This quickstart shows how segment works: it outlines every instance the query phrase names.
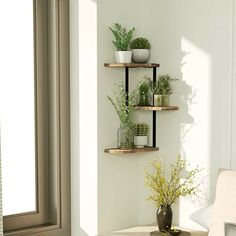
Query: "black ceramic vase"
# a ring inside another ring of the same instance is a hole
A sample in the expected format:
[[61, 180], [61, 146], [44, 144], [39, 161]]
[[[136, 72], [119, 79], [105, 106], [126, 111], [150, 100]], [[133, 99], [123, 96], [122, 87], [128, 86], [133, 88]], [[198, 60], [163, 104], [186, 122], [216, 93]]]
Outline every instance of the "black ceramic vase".
[[169, 231], [171, 228], [173, 215], [172, 210], [170, 205], [166, 205], [168, 206], [162, 206], [158, 209], [157, 210], [157, 221], [159, 229], [160, 232], [165, 231]]

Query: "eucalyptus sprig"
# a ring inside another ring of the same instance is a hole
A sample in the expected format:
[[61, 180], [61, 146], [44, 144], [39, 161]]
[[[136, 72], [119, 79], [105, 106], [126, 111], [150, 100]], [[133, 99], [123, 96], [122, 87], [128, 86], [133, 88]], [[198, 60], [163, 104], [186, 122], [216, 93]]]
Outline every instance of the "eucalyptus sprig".
[[119, 23], [116, 23], [113, 27], [109, 27], [109, 28], [112, 32], [115, 38], [115, 41], [112, 41], [115, 46], [116, 47], [118, 51], [127, 51], [131, 40], [133, 37], [133, 33], [135, 29], [134, 27], [131, 29], [127, 31], [126, 27], [122, 27]]
[[123, 83], [122, 85], [116, 85], [116, 91], [113, 91], [114, 97], [114, 98], [109, 97], [111, 96], [107, 96], [107, 97], [115, 109], [119, 117], [121, 124], [121, 126], [127, 126], [131, 128], [133, 126], [132, 121], [132, 114], [134, 110], [135, 98], [135, 92], [130, 93], [128, 94], [125, 90]]
[[174, 164], [170, 164], [170, 177], [169, 179], [166, 177], [164, 168], [160, 160], [151, 161], [150, 166], [151, 170], [146, 168], [146, 177], [145, 182], [151, 191], [147, 199], [153, 201], [157, 208], [161, 206], [165, 206], [170, 205], [176, 202], [179, 197], [183, 196], [187, 196], [194, 195], [197, 193], [199, 185], [199, 181], [198, 177], [201, 170], [197, 167], [190, 170], [186, 170], [188, 166], [187, 161], [178, 156]]

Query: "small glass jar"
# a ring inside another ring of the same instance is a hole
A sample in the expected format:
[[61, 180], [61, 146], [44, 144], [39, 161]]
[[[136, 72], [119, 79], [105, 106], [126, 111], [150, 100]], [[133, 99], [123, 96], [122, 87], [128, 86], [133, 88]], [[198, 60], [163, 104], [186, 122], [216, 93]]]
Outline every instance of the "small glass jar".
[[151, 105], [152, 101], [150, 100], [152, 100], [152, 96], [150, 90], [146, 91], [148, 92], [141, 91], [139, 92], [138, 101], [138, 105], [141, 106], [147, 106]]
[[154, 94], [154, 106], [169, 106], [169, 95], [164, 95]]
[[151, 82], [150, 78], [146, 77], [144, 77], [139, 83], [137, 93], [138, 91], [138, 97], [137, 105], [142, 106], [147, 106], [151, 105], [152, 100], [151, 85], [152, 82]]
[[117, 142], [118, 148], [123, 149], [130, 149], [134, 147], [134, 131], [132, 127], [121, 125], [117, 132]]

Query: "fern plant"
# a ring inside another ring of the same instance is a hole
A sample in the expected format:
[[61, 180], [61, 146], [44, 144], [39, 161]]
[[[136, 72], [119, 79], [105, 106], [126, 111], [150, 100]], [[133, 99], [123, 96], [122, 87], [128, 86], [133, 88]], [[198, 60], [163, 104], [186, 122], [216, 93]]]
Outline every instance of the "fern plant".
[[135, 29], [134, 26], [132, 29], [128, 30], [127, 31], [126, 27], [122, 27], [119, 23], [116, 23], [113, 27], [109, 27], [109, 28], [112, 32], [115, 38], [115, 41], [112, 41], [115, 46], [116, 47], [118, 51], [127, 51], [131, 40], [133, 37], [133, 33]]
[[114, 99], [109, 96], [107, 96], [108, 99], [111, 103], [116, 111], [121, 123], [121, 126], [126, 127], [124, 126], [132, 128], [133, 124], [132, 123], [132, 114], [134, 110], [134, 101], [135, 96], [134, 92], [129, 94], [127, 93], [126, 92], [123, 84], [121, 85], [117, 85], [117, 91], [113, 91], [114, 95]]

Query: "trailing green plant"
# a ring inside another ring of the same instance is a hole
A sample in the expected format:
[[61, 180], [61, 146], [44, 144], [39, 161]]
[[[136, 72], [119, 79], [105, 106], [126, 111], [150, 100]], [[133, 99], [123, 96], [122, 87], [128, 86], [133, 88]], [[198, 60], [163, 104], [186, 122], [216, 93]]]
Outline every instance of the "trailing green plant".
[[127, 31], [126, 27], [122, 27], [119, 23], [114, 23], [116, 24], [112, 27], [109, 27], [109, 28], [112, 32], [115, 38], [115, 41], [112, 41], [115, 46], [116, 47], [118, 51], [127, 51], [131, 40], [133, 36], [133, 33], [135, 29], [134, 26], [132, 29], [128, 30]]
[[137, 136], [146, 136], [148, 135], [149, 127], [147, 124], [134, 124], [133, 128], [134, 130], [134, 135]]
[[173, 81], [178, 80], [173, 78], [170, 75], [166, 74], [164, 75], [160, 75], [158, 78], [158, 79], [157, 83], [153, 85], [153, 90], [154, 94], [165, 95], [169, 95], [173, 93], [173, 89], [171, 83]]
[[138, 37], [140, 38], [137, 38], [131, 41], [130, 46], [131, 49], [150, 49], [151, 46], [148, 40], [148, 39], [142, 37]]
[[146, 177], [145, 181], [147, 185], [151, 191], [147, 199], [153, 201], [157, 208], [164, 206], [170, 205], [176, 202], [179, 197], [184, 196], [195, 195], [199, 188], [200, 182], [198, 178], [201, 171], [198, 167], [188, 170], [187, 169], [188, 165], [186, 161], [179, 156], [178, 156], [174, 164], [170, 164], [170, 172], [169, 179], [166, 175], [162, 162], [159, 160], [152, 161], [150, 164], [150, 169], [146, 169]]
[[139, 97], [138, 105], [145, 106], [151, 105], [150, 104], [150, 91], [152, 84], [152, 82], [150, 78], [146, 76], [144, 78], [140, 80], [138, 87], [138, 91]]
[[123, 84], [121, 85], [116, 85], [117, 89], [118, 90], [114, 91], [113, 90], [114, 98], [112, 98], [109, 96], [107, 96], [107, 97], [115, 109], [120, 120], [121, 124], [121, 126], [126, 127], [130, 127], [131, 129], [133, 125], [132, 122], [132, 114], [134, 110], [134, 106], [135, 102], [134, 103], [135, 97], [134, 91], [133, 93], [126, 93], [125, 89]]

